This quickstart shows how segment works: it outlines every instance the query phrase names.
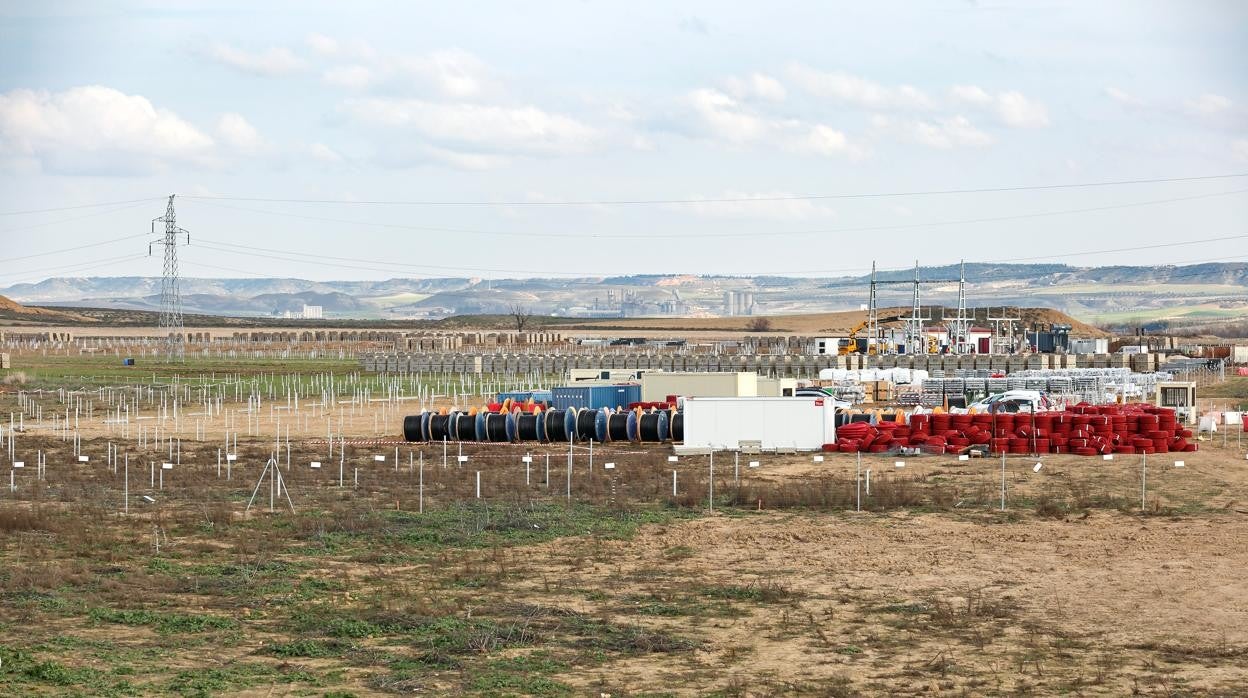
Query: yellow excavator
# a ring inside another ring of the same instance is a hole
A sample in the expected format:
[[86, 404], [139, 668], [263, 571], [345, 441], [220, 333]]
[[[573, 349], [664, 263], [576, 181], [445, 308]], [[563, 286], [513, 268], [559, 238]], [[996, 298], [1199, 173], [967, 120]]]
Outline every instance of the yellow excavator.
[[868, 324], [866, 321], [862, 321], [850, 330], [847, 338], [838, 340], [838, 355], [845, 355], [861, 353], [865, 353], [872, 356], [878, 352], [878, 346], [867, 339], [858, 339], [858, 333], [867, 328]]

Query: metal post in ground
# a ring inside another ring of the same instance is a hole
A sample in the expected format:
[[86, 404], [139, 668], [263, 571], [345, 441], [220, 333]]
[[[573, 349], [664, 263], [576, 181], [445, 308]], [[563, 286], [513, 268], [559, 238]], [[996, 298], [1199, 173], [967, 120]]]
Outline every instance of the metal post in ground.
[[1000, 504], [1000, 510], [1005, 511], [1006, 477], [1006, 454], [1004, 450], [1002, 451], [1001, 470], [1001, 481]]

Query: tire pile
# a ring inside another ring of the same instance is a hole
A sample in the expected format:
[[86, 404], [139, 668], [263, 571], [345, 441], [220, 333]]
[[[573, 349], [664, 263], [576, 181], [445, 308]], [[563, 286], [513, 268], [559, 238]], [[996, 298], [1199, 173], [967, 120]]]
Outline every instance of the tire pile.
[[1188, 441], [1193, 433], [1179, 424], [1173, 409], [1144, 404], [1110, 405], [1095, 406], [1081, 403], [1064, 411], [1000, 414], [955, 414], [941, 413], [912, 415], [907, 423], [882, 421], [877, 423], [853, 422], [837, 429], [836, 451], [882, 453], [913, 447], [930, 454], [960, 453], [974, 446], [986, 446], [991, 453], [1033, 454], [1066, 453], [1085, 456], [1112, 454], [1147, 454], [1197, 451], [1198, 444]]

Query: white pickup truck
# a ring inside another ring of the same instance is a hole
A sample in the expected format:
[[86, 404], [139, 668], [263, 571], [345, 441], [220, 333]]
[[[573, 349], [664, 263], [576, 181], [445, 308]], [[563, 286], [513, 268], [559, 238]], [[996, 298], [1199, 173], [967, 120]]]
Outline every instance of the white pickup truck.
[[989, 396], [968, 406], [967, 410], [977, 413], [994, 413], [1041, 412], [1053, 409], [1053, 404], [1041, 391], [1031, 390], [1009, 390], [1005, 392]]

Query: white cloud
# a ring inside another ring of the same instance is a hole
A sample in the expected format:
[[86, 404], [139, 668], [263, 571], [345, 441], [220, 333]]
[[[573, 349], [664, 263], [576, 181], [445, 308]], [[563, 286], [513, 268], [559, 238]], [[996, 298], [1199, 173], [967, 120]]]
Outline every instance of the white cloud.
[[901, 120], [878, 115], [872, 119], [872, 124], [878, 131], [891, 133], [902, 139], [937, 149], [950, 149], [964, 147], [986, 147], [994, 142], [992, 136], [978, 129], [965, 117], [960, 115], [934, 121], [920, 120]]
[[776, 147], [793, 152], [826, 156], [845, 156], [857, 159], [865, 155], [865, 151], [853, 144], [843, 132], [823, 124], [806, 122], [795, 119], [774, 119], [757, 114], [727, 94], [711, 88], [701, 88], [687, 95], [687, 102], [694, 112], [697, 127], [713, 138], [735, 146], [758, 145]]
[[249, 52], [227, 44], [217, 44], [207, 53], [211, 58], [234, 69], [251, 74], [268, 77], [285, 75], [300, 71], [305, 67], [305, 63], [288, 49], [279, 47], [273, 47], [261, 52]]
[[335, 38], [317, 33], [311, 33], [305, 39], [305, 43], [311, 50], [320, 55], [325, 56], [335, 56], [340, 52], [341, 48], [339, 43]]
[[[667, 208], [709, 218], [792, 220], [806, 220], [836, 216], [835, 210], [821, 203], [806, 199], [795, 199], [792, 192], [776, 191], [752, 192], [728, 191], [715, 195], [707, 196], [695, 195], [689, 199], [737, 199], [733, 201], [700, 201], [696, 203], [672, 205]], [[743, 201], [739, 199], [772, 199], [764, 201]]]
[[324, 72], [323, 79], [325, 83], [335, 87], [350, 89], [363, 89], [374, 83], [376, 77], [370, 69], [359, 65], [350, 65], [332, 68]]
[[1049, 122], [1047, 108], [1042, 103], [1032, 100], [1019, 91], [1007, 91], [991, 94], [982, 88], [974, 85], [961, 85], [951, 88], [950, 95], [954, 101], [981, 108], [992, 110], [1004, 124], [1017, 128], [1035, 128], [1047, 126]]
[[216, 131], [221, 141], [228, 146], [243, 152], [255, 152], [264, 148], [266, 144], [257, 131], [245, 118], [236, 113], [227, 113], [222, 115], [218, 121]]
[[1031, 100], [1017, 90], [997, 94], [996, 105], [997, 111], [1001, 119], [1009, 126], [1020, 128], [1037, 128], [1049, 125], [1049, 119], [1047, 109], [1043, 104]]
[[310, 145], [305, 149], [312, 158], [324, 163], [331, 164], [341, 163], [344, 159], [339, 153], [330, 147], [322, 143], [317, 142]]
[[714, 137], [736, 144], [748, 143], [759, 139], [767, 133], [770, 127], [764, 119], [745, 111], [737, 101], [716, 89], [704, 88], [693, 91], [688, 97], [689, 104], [701, 120], [702, 124]]
[[173, 162], [207, 164], [213, 160], [214, 140], [171, 111], [157, 108], [145, 97], [127, 94], [105, 86], [82, 86], [55, 93], [18, 89], [0, 95], [0, 156], [35, 162], [46, 171], [121, 174], [159, 171]]
[[731, 77], [724, 82], [728, 92], [738, 99], [748, 99], [752, 98], [771, 101], [784, 101], [787, 95], [786, 89], [777, 79], [761, 73], [755, 72], [743, 78]]
[[1143, 106], [1143, 100], [1119, 88], [1113, 86], [1105, 87], [1105, 94], [1112, 100], [1124, 106]]
[[789, 66], [786, 71], [790, 80], [807, 92], [815, 96], [829, 98], [868, 109], [926, 110], [933, 107], [933, 100], [920, 89], [907, 85], [888, 87], [870, 80], [842, 72], [824, 72], [796, 63]]
[[972, 85], [961, 85], [950, 88], [950, 94], [955, 100], [979, 106], [986, 106], [992, 104], [994, 100], [990, 94], [978, 86]]
[[413, 99], [358, 99], [346, 101], [343, 106], [345, 111], [359, 121], [368, 124], [412, 129], [434, 142], [492, 151], [543, 154], [563, 154], [584, 152], [593, 146], [600, 136], [595, 129], [569, 116], [544, 111], [534, 106], [494, 106], [463, 103], [449, 104]]
[[816, 153], [824, 155], [841, 154], [849, 153], [851, 148], [849, 140], [844, 133], [822, 124], [817, 124], [811, 128], [807, 141], [809, 148]]
[[507, 159], [497, 155], [477, 153], [468, 153], [436, 147], [429, 147], [425, 149], [430, 157], [456, 168], [466, 170], [481, 171], [498, 168], [507, 164]]
[[1248, 162], [1248, 139], [1235, 139], [1231, 145], [1231, 152], [1237, 159]]
[[469, 52], [457, 49], [436, 51], [423, 56], [401, 58], [396, 62], [401, 69], [414, 75], [428, 83], [444, 96], [456, 99], [476, 98], [495, 88], [495, 81], [492, 76], [492, 72], [485, 62]]
[[1185, 105], [1189, 110], [1202, 115], [1215, 115], [1230, 109], [1233, 104], [1232, 100], [1224, 96], [1210, 93], [1206, 93], [1197, 98], [1186, 100]]

